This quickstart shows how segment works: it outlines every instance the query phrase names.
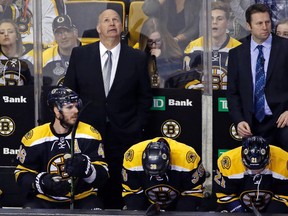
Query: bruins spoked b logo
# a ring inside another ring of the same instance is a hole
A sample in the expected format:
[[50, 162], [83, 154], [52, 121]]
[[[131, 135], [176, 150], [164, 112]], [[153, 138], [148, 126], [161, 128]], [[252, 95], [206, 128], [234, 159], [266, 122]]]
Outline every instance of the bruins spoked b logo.
[[15, 130], [15, 123], [11, 118], [6, 116], [2, 116], [1, 118], [0, 116], [0, 135], [3, 136], [9, 136], [13, 134]]
[[236, 128], [234, 124], [231, 124], [230, 129], [229, 127], [230, 134], [233, 139], [237, 141], [241, 141], [242, 140], [242, 136], [241, 138], [237, 133], [237, 132]]
[[180, 124], [176, 121], [172, 119], [168, 119], [170, 120], [167, 120], [162, 124], [161, 129], [162, 134], [167, 137], [170, 138], [174, 139], [178, 137], [181, 133], [181, 128]]

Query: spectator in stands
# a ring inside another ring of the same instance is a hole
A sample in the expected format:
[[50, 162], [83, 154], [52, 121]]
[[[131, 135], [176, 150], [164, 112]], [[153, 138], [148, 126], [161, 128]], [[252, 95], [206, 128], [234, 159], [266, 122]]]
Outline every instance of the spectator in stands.
[[8, 19], [2, 19], [0, 22], [0, 86], [13, 85], [19, 86], [32, 84], [33, 80], [30, 71], [33, 71], [33, 64], [32, 66], [33, 58], [33, 52], [26, 53], [24, 49], [20, 33], [16, 24], [12, 20]]
[[14, 20], [16, 17], [16, 13], [14, 12], [13, 14], [13, 12], [17, 6], [10, 1], [12, 0], [0, 0], [0, 20], [5, 19], [10, 19]]
[[275, 30], [276, 35], [280, 36], [281, 37], [288, 38], [288, 19], [282, 19], [284, 20], [280, 20], [277, 24]]
[[[229, 20], [229, 5], [220, 1], [216, 2], [212, 2], [211, 8], [212, 18], [212, 65], [213, 87], [214, 90], [227, 90], [227, 75], [228, 53], [230, 49], [235, 47], [242, 43], [233, 38], [227, 33], [227, 29]], [[190, 42], [184, 51], [185, 55], [183, 63], [185, 70], [189, 71], [194, 68], [197, 68], [196, 73], [199, 71], [203, 71], [203, 48], [204, 50], [203, 41], [203, 37], [202, 37]], [[188, 81], [185, 88], [198, 89], [202, 89], [204, 84], [203, 83], [203, 76], [200, 76], [199, 79]]]
[[258, 136], [243, 139], [241, 146], [226, 152], [221, 155], [217, 162], [218, 168], [214, 177], [215, 185], [214, 189], [216, 193], [218, 206], [218, 211], [235, 213], [246, 212], [251, 212], [255, 213], [259, 212], [274, 213], [288, 213], [288, 172], [287, 168], [288, 158], [288, 153], [280, 148], [269, 144], [266, 140]]
[[[105, 147], [105, 153], [109, 168], [110, 178], [103, 192], [105, 208], [120, 209], [124, 206], [124, 202], [122, 198], [121, 173], [124, 152], [132, 145], [142, 140], [144, 130], [148, 122], [149, 110], [152, 104], [152, 96], [147, 68], [147, 58], [143, 52], [129, 47], [126, 43], [121, 43], [122, 21], [118, 13], [111, 9], [107, 9], [99, 14], [98, 22], [96, 27], [100, 37], [100, 41], [83, 46], [75, 47], [72, 52], [70, 59], [69, 66], [64, 81], [64, 85], [76, 91], [83, 100], [84, 104], [92, 101], [91, 105], [87, 107], [87, 111], [83, 113], [82, 118], [86, 122], [90, 123], [103, 134], [103, 140]], [[111, 79], [102, 79], [108, 76], [105, 76], [111, 72]]]
[[[20, 148], [16, 158], [17, 166], [15, 172], [16, 181], [25, 194], [27, 192], [27, 201], [23, 207], [28, 208], [63, 209], [70, 209], [71, 191], [74, 196], [74, 200], [73, 207], [79, 209], [102, 209], [103, 205], [97, 194], [97, 189], [105, 184], [108, 177], [108, 170], [107, 165], [104, 161], [104, 151], [100, 133], [90, 125], [80, 121], [76, 128], [75, 137], [73, 137], [73, 127], [77, 121], [78, 114], [82, 104], [81, 100], [75, 92], [70, 89], [63, 87], [59, 87], [54, 89], [49, 93], [47, 103], [51, 111], [54, 115], [54, 121], [34, 128], [31, 130], [22, 138]], [[71, 148], [75, 149], [71, 158]], [[73, 147], [72, 145], [72, 138], [75, 138]], [[73, 182], [71, 183], [71, 178], [73, 178]], [[73, 187], [69, 185], [73, 183]]]
[[195, 150], [191, 147], [183, 143], [178, 142], [169, 138], [157, 137], [150, 140], [146, 140], [134, 145], [125, 152], [122, 173], [123, 196], [128, 210], [145, 210], [152, 204], [158, 204], [161, 209], [181, 211], [196, 211], [199, 207], [203, 197], [203, 184], [205, 180], [205, 170], [202, 164], [201, 159]]
[[239, 40], [245, 37], [249, 34], [249, 32], [246, 25], [245, 14], [246, 9], [252, 4], [254, 3], [254, 0], [220, 0], [225, 3], [229, 4], [231, 9], [229, 22], [228, 23], [228, 27], [229, 35], [234, 38], [238, 40]]
[[[4, 9], [3, 7], [4, 12], [3, 16], [7, 19], [8, 18], [13, 20], [19, 27], [19, 29], [22, 39], [24, 45], [26, 50], [29, 51], [33, 49], [34, 36], [33, 33], [34, 26], [33, 25], [33, 0], [12, 0], [10, 1], [6, 1], [5, 7], [3, 2]], [[42, 0], [41, 4], [42, 10], [40, 14], [42, 18], [41, 20], [42, 24], [42, 38], [43, 48], [47, 48], [48, 45], [54, 42], [54, 36], [51, 27], [53, 21], [56, 16], [62, 14], [66, 14], [66, 8], [64, 0]]]
[[196, 39], [199, 35], [199, 21], [200, 11], [202, 7], [202, 0], [183, 0], [179, 1], [175, 0], [145, 0], [142, 8], [144, 13], [149, 17], [155, 17], [159, 19], [172, 35], [179, 45], [183, 51], [190, 41]]
[[52, 27], [54, 34], [55, 40], [57, 44], [48, 49], [43, 52], [43, 85], [50, 85], [55, 86], [63, 84], [64, 79], [69, 63], [70, 56], [73, 48], [79, 45], [81, 43], [78, 39], [78, 31], [76, 27], [72, 22], [68, 15], [60, 15], [55, 18], [53, 22]]
[[165, 83], [166, 78], [170, 75], [182, 69], [182, 63], [183, 55], [181, 50], [177, 43], [163, 25], [161, 25], [158, 19], [153, 17], [147, 19], [143, 24], [140, 35], [139, 42], [139, 49], [145, 52], [148, 56], [148, 69], [151, 79], [151, 86], [163, 88]]

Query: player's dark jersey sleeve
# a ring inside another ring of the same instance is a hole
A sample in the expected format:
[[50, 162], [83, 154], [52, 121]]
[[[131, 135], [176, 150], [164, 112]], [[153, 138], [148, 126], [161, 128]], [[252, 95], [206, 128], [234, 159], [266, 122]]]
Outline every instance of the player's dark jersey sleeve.
[[142, 210], [146, 209], [148, 204], [146, 203], [148, 202], [142, 186], [141, 177], [141, 173], [143, 173], [144, 172], [142, 166], [141, 159], [138, 154], [134, 154], [136, 150], [132, 148], [128, 149], [124, 156], [122, 172], [122, 186], [123, 190], [122, 195], [124, 199], [125, 203], [126, 206], [128, 210]]

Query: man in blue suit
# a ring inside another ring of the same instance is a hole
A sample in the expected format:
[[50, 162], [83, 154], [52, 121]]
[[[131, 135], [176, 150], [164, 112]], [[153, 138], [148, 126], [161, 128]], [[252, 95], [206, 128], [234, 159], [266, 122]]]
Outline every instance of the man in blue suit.
[[[148, 120], [149, 110], [152, 105], [152, 95], [149, 77], [147, 70], [147, 60], [145, 54], [138, 50], [136, 50], [121, 42], [122, 23], [119, 14], [110, 8], [100, 13], [96, 29], [99, 34], [100, 41], [81, 47], [74, 48], [72, 52], [66, 76], [64, 80], [64, 85], [76, 91], [82, 99], [84, 104], [92, 102], [87, 108], [80, 118], [84, 121], [98, 128], [103, 137], [106, 159], [109, 167], [110, 179], [102, 195], [104, 198], [104, 205], [106, 209], [122, 208], [124, 204], [121, 195], [122, 188], [121, 183], [121, 172], [124, 152], [132, 145], [143, 139], [142, 135]], [[109, 92], [105, 93], [103, 77], [105, 77], [105, 63], [108, 58], [107, 50], [111, 51], [112, 55], [112, 62]]]
[[[238, 134], [242, 137], [247, 137], [256, 135], [265, 137], [269, 143], [280, 146], [287, 151], [288, 149], [288, 62], [288, 40], [279, 37], [271, 33], [271, 13], [269, 8], [263, 4], [253, 4], [246, 11], [246, 17], [247, 27], [251, 33], [240, 46], [230, 50], [229, 54], [228, 69], [228, 77], [227, 96], [229, 113], [237, 129]], [[256, 118], [255, 99], [256, 65], [258, 53], [257, 45], [262, 45], [263, 57], [261, 61], [263, 65], [265, 74], [264, 96], [264, 119], [260, 120]]]

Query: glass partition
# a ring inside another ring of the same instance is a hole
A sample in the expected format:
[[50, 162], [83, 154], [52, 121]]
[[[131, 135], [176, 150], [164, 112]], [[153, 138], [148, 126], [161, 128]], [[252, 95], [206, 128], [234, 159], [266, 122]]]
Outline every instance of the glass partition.
[[[70, 54], [74, 47], [82, 46], [99, 41], [99, 36], [96, 27], [99, 13], [108, 8], [116, 10], [120, 15], [123, 25], [122, 41], [135, 49], [139, 49], [146, 53], [148, 58], [148, 68], [154, 95], [152, 111], [153, 119], [149, 132], [149, 136], [165, 136], [185, 142], [195, 148], [202, 156], [206, 168], [212, 174], [217, 157], [225, 150], [238, 146], [241, 139], [237, 134], [234, 125], [230, 122], [226, 97], [229, 50], [241, 44], [241, 40], [250, 34], [246, 28], [245, 11], [255, 1], [249, 0], [187, 0], [178, 5], [172, 0], [167, 0], [165, 4], [161, 5], [156, 1], [131, 1], [73, 0], [44, 0], [40, 1], [24, 0], [5, 0], [0, 2], [0, 92], [1, 96], [0, 117], [0, 140], [1, 156], [0, 167], [14, 166], [14, 160], [21, 137], [33, 127], [51, 120], [51, 116], [46, 104], [47, 93], [54, 87], [62, 85], [69, 63]], [[284, 1], [276, 1], [277, 5], [269, 4], [273, 11], [273, 24], [275, 28], [278, 22], [287, 16], [288, 2]], [[3, 35], [10, 35], [6, 42]], [[18, 111], [23, 115], [15, 115]]]

